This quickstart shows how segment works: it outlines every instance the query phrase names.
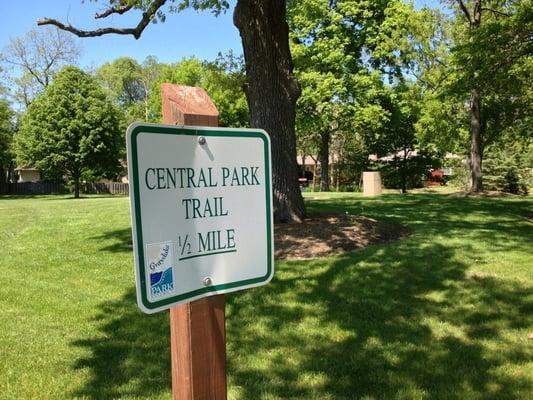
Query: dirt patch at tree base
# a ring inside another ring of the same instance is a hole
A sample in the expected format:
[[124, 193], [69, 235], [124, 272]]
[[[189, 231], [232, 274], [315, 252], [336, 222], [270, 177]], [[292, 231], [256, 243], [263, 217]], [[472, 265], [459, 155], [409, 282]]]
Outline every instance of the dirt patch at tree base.
[[305, 219], [301, 224], [276, 224], [274, 228], [275, 259], [307, 259], [343, 253], [363, 248], [373, 244], [391, 242], [409, 234], [408, 229], [402, 225], [378, 221], [368, 217], [339, 214], [321, 214]]

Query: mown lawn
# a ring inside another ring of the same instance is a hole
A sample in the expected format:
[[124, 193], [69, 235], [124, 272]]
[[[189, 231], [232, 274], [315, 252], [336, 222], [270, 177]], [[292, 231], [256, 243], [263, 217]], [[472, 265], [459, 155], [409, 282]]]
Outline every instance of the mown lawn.
[[[350, 254], [307, 261], [277, 262], [276, 276], [269, 286], [227, 295], [228, 377], [230, 399], [533, 399], [533, 339], [527, 339], [533, 331], [533, 198], [467, 199], [435, 194], [387, 195], [369, 200], [355, 194], [311, 194], [306, 203], [310, 212], [338, 211], [403, 223], [413, 231], [409, 237], [393, 244], [373, 246]], [[35, 198], [0, 198], [0, 399], [170, 399], [170, 373], [167, 312], [146, 317], [136, 310], [128, 200], [123, 197], [91, 197], [79, 200], [54, 196]]]

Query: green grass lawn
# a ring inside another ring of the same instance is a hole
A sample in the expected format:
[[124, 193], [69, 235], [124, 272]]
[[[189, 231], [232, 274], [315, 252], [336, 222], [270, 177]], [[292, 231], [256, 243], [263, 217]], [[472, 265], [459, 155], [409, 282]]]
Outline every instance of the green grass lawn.
[[[227, 295], [227, 348], [229, 399], [533, 399], [533, 339], [528, 339], [533, 327], [533, 198], [453, 198], [437, 194], [385, 195], [378, 198], [364, 198], [356, 194], [310, 194], [306, 204], [310, 212], [344, 212], [407, 224], [413, 234], [392, 244], [374, 246], [353, 253], [308, 261], [276, 262], [276, 276], [268, 286]], [[167, 312], [146, 316], [136, 309], [128, 199], [123, 197], [91, 197], [79, 200], [53, 196], [32, 198], [0, 198], [0, 399], [170, 399], [170, 372]]]

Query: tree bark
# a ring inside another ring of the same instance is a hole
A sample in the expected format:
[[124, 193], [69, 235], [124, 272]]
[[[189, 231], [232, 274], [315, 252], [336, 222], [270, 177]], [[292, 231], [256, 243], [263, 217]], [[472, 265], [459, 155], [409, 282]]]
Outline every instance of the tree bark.
[[312, 187], [312, 191], [315, 192], [316, 190], [316, 185], [317, 167], [317, 159], [313, 157], [312, 158], [314, 164], [313, 167], [313, 174]]
[[340, 191], [340, 174], [339, 159], [337, 159], [334, 163], [332, 168], [333, 168], [334, 173], [334, 177], [335, 191], [338, 192]]
[[7, 191], [7, 174], [2, 165], [0, 163], [0, 195], [3, 194], [5, 194]]
[[145, 122], [148, 122], [149, 118], [149, 108], [148, 99], [149, 101], [148, 94], [148, 86], [143, 80], [143, 87], [145, 95], [143, 101], [144, 99]]
[[[479, 192], [483, 191], [482, 178], [482, 141], [481, 132], [482, 128], [481, 111], [481, 95], [477, 80], [477, 70], [479, 67], [479, 60], [473, 60], [475, 70], [474, 77], [474, 87], [471, 92], [471, 121], [470, 125], [471, 134], [470, 179], [471, 183], [470, 188], [470, 192]], [[481, 26], [482, 6], [482, 0], [475, 0], [473, 6], [473, 12], [471, 18], [471, 23], [470, 27], [472, 31], [477, 29]]]
[[325, 192], [330, 191], [329, 161], [329, 156], [330, 132], [322, 132], [320, 135], [320, 146], [319, 150], [320, 170], [321, 179], [320, 190], [321, 192]]
[[80, 196], [80, 178], [77, 176], [73, 178], [74, 180], [74, 198], [78, 199]]
[[407, 191], [407, 161], [408, 149], [404, 148], [402, 161], [401, 172], [400, 170], [401, 176], [401, 193], [406, 195]]
[[299, 84], [293, 74], [293, 68], [288, 39], [288, 26], [286, 22], [286, 0], [238, 0], [234, 13], [234, 24], [239, 30], [242, 40], [247, 80], [246, 96], [250, 111], [252, 127], [265, 129], [269, 134], [271, 139], [272, 155], [274, 222], [301, 221], [305, 214], [304, 204], [298, 182], [298, 169], [296, 159], [295, 114], [295, 104], [301, 92]]
[[[481, 103], [481, 95], [478, 81], [477, 80], [478, 71], [480, 67], [479, 60], [473, 58], [472, 63], [474, 72], [473, 81], [473, 88], [471, 91], [471, 104], [470, 108], [471, 118], [470, 124], [471, 142], [470, 158], [469, 162], [470, 176], [470, 192], [479, 192], [483, 191], [482, 178], [482, 157], [483, 147], [481, 134], [482, 130]], [[480, 27], [482, 15], [482, 0], [474, 0], [472, 7], [472, 12], [469, 11], [463, 0], [456, 0], [468, 23], [471, 33]], [[474, 40], [471, 36], [470, 40]]]
[[483, 191], [482, 178], [482, 149], [481, 126], [481, 97], [479, 89], [473, 89], [471, 93], [471, 124], [470, 122], [471, 138], [470, 165], [470, 192], [479, 192]]
[[18, 178], [15, 171], [15, 165], [14, 161], [12, 161], [8, 164], [6, 181], [7, 189], [6, 194], [11, 194], [14, 189], [14, 186], [17, 182]]

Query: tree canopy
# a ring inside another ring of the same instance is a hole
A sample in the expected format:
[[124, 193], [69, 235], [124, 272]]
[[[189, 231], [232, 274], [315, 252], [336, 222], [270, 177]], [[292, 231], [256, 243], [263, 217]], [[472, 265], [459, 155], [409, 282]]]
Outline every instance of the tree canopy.
[[452, 51], [447, 69], [449, 76], [449, 91], [464, 102], [468, 101], [470, 122], [470, 152], [469, 156], [470, 172], [470, 191], [479, 191], [483, 190], [482, 175], [482, 163], [485, 147], [500, 139], [506, 130], [513, 125], [531, 126], [531, 58], [533, 51], [531, 36], [533, 32], [532, 5], [531, 0], [520, 1], [512, 0], [505, 1], [479, 0], [468, 1], [456, 0]]
[[56, 76], [52, 83], [32, 102], [23, 117], [19, 131], [15, 139], [15, 150], [18, 164], [22, 166], [29, 165], [37, 167], [46, 173], [61, 173], [74, 183], [75, 197], [79, 197], [79, 186], [81, 178], [111, 177], [120, 170], [120, 159], [123, 155], [123, 132], [120, 128], [120, 112], [107, 98], [97, 82], [91, 76], [75, 67], [69, 66], [63, 68]]
[[[167, 64], [160, 63], [152, 56], [142, 62], [123, 56], [100, 67], [95, 76], [109, 100], [126, 115], [122, 121], [142, 120], [157, 122], [160, 117], [160, 83], [167, 82], [204, 87], [219, 109], [221, 126], [248, 126], [264, 128], [271, 134], [276, 221], [299, 220], [305, 212], [296, 177], [296, 138], [300, 156], [319, 159], [322, 191], [349, 181], [354, 187], [362, 170], [382, 167], [372, 159], [393, 159], [395, 179], [404, 190], [409, 186], [405, 170], [421, 176], [439, 163], [424, 163], [425, 171], [412, 169], [408, 164], [414, 153], [438, 156], [442, 162], [447, 152], [462, 156], [468, 161], [471, 191], [482, 190], [482, 174], [494, 175], [494, 160], [522, 160], [516, 170], [530, 170], [527, 157], [511, 156], [521, 151], [529, 154], [532, 142], [533, 48], [533, 0], [446, 0], [439, 8], [419, 7], [405, 0], [379, 1], [339, 0], [239, 0], [235, 3], [234, 20], [243, 40], [244, 59], [231, 53], [208, 62], [193, 57]], [[101, 0], [106, 7], [96, 18], [101, 19], [135, 10], [142, 10], [138, 25], [131, 28], [114, 27], [83, 30], [50, 18], [39, 21], [39, 25], [51, 25], [83, 37], [97, 36], [113, 33], [124, 34], [139, 38], [150, 22], [161, 22], [187, 8], [212, 11], [217, 14], [230, 8], [229, 2], [212, 0], [180, 1]], [[19, 88], [31, 98], [32, 83], [39, 83], [30, 72], [18, 77]], [[485, 158], [490, 160], [485, 169], [482, 162]]]
[[245, 127], [249, 125], [249, 114], [243, 87], [245, 82], [242, 57], [237, 57], [231, 52], [226, 55], [221, 54], [213, 61], [202, 61], [194, 57], [187, 58], [175, 63], [160, 63], [153, 57], [147, 57], [143, 63], [139, 63], [134, 59], [127, 57], [121, 57], [98, 68], [95, 75], [97, 79], [102, 85], [109, 98], [114, 102], [125, 112], [128, 122], [139, 120], [157, 122], [161, 120], [161, 101], [160, 84], [164, 82], [192, 86], [198, 86], [204, 88], [216, 105], [220, 115], [219, 124], [224, 127]]
[[355, 156], [359, 160], [359, 172], [368, 164], [360, 161], [368, 158], [370, 151], [380, 156], [405, 150], [405, 143], [409, 142], [409, 151], [414, 150], [415, 141], [413, 124], [418, 118], [409, 118], [411, 126], [407, 127], [397, 110], [405, 110], [405, 101], [398, 102], [409, 78], [419, 71], [420, 53], [430, 53], [436, 33], [434, 12], [428, 9], [416, 10], [413, 5], [399, 0], [386, 2], [322, 1], [295, 0], [289, 3], [289, 22], [291, 29], [291, 42], [296, 68], [296, 74], [302, 85], [302, 94], [298, 103], [297, 126], [298, 134], [312, 151], [318, 153], [321, 166], [321, 190], [329, 190], [329, 160], [331, 156], [330, 145], [334, 147], [335, 157], [341, 163], [345, 163], [348, 157]]
[[80, 47], [73, 37], [67, 33], [55, 27], [46, 27], [38, 29], [34, 29], [22, 36], [12, 39], [9, 44], [0, 55], [0, 60], [8, 69], [14, 69], [18, 72], [13, 78], [13, 82], [16, 88], [15, 100], [27, 107], [35, 96], [50, 84], [54, 76], [64, 65], [76, 63], [81, 51]]
[[14, 114], [6, 100], [0, 98], [0, 186], [2, 186], [6, 180], [9, 167], [13, 160], [13, 156], [11, 146], [15, 129], [13, 120]]
[[157, 89], [155, 86], [161, 68], [154, 57], [147, 57], [142, 64], [129, 57], [120, 57], [112, 62], [106, 63], [97, 70], [95, 75], [97, 79], [104, 88], [109, 98], [119, 105], [126, 114], [127, 122], [132, 122], [136, 120], [154, 121], [154, 117], [149, 107], [150, 98]]
[[[289, 33], [286, 17], [286, 0], [238, 0], [234, 10], [234, 24], [239, 30], [242, 39], [247, 80], [246, 97], [250, 113], [250, 126], [265, 129], [271, 135], [274, 217], [275, 221], [301, 221], [305, 214], [305, 209], [302, 196], [298, 186], [298, 171], [296, 161], [295, 115], [296, 102], [300, 94], [300, 87], [293, 73], [293, 65], [288, 41]], [[190, 7], [199, 10], [210, 9], [217, 14], [229, 7], [229, 2], [224, 0], [185, 0], [177, 1], [155, 0], [150, 1], [132, 0], [108, 0], [106, 10], [96, 15], [97, 19], [125, 13], [135, 9], [142, 9], [142, 15], [136, 26], [129, 28], [108, 27], [91, 30], [84, 30], [51, 18], [43, 18], [38, 21], [38, 25], [52, 25], [81, 37], [93, 37], [108, 34], [132, 35], [137, 40], [150, 22], [165, 21], [167, 12], [177, 12]]]
[[[300, 87], [293, 73], [293, 67], [289, 44], [289, 32], [286, 20], [286, 0], [238, 0], [234, 8], [233, 20], [241, 36], [243, 47], [247, 80], [246, 97], [250, 113], [250, 126], [265, 129], [271, 135], [274, 217], [275, 221], [300, 221], [306, 213], [302, 196], [298, 186], [298, 170], [296, 162], [296, 141], [295, 132], [296, 102], [300, 94]], [[190, 7], [199, 10], [211, 9], [215, 14], [229, 8], [229, 2], [224, 0], [185, 0], [177, 1], [155, 0], [150, 1], [132, 0], [108, 0], [106, 10], [96, 15], [97, 19], [125, 13], [135, 9], [142, 10], [142, 15], [136, 26], [129, 28], [110, 27], [84, 30], [51, 18], [43, 18], [37, 21], [37, 25], [52, 25], [81, 37], [94, 37], [113, 33], [132, 36], [138, 39], [150, 22], [165, 21], [167, 12], [179, 12]]]

